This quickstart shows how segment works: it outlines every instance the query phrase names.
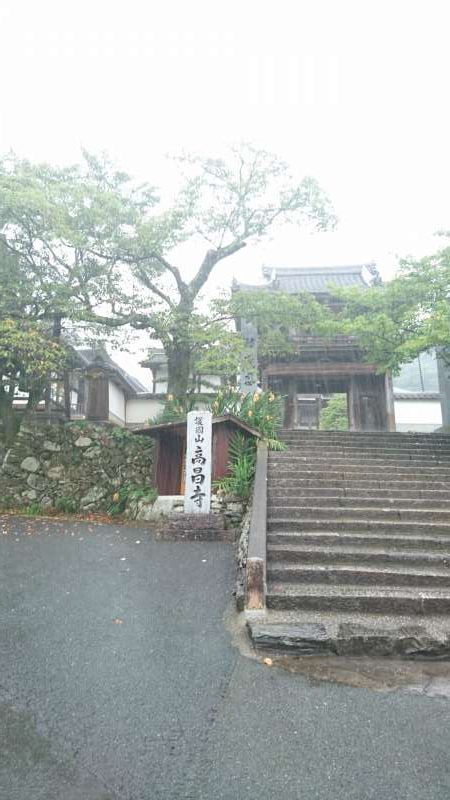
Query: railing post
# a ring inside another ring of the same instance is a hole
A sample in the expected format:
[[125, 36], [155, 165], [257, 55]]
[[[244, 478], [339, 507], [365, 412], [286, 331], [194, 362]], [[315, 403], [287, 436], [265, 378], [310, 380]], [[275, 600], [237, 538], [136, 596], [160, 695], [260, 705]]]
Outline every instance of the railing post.
[[266, 571], [267, 549], [266, 541], [267, 529], [267, 476], [268, 448], [266, 443], [258, 442], [252, 509], [250, 525], [248, 550], [246, 570], [245, 605], [245, 610], [265, 610], [266, 604]]

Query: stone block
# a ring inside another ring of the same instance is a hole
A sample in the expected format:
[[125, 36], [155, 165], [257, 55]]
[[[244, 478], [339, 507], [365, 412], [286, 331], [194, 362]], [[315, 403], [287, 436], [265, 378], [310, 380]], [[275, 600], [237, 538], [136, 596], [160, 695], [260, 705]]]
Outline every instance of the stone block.
[[450, 631], [440, 638], [432, 635], [425, 625], [402, 626], [387, 628], [368, 626], [357, 623], [341, 623], [339, 629], [336, 644], [338, 654], [349, 656], [373, 656], [390, 657], [399, 656], [405, 658], [424, 658], [435, 659], [448, 658], [450, 654]]
[[50, 452], [60, 452], [62, 447], [58, 444], [50, 440], [45, 440], [43, 443], [43, 449]]
[[98, 486], [94, 486], [88, 491], [86, 495], [81, 498], [80, 503], [80, 507], [85, 508], [96, 503], [105, 498], [107, 494], [107, 490], [103, 487]]
[[53, 501], [51, 497], [50, 496], [46, 496], [41, 499], [40, 504], [41, 508], [45, 510], [45, 509], [49, 509], [53, 507]]
[[86, 449], [83, 453], [83, 457], [92, 460], [101, 458], [102, 452], [101, 447], [97, 446], [96, 446]]
[[40, 466], [40, 462], [36, 457], [28, 456], [21, 462], [20, 466], [22, 470], [27, 471], [31, 473], [34, 473], [38, 471]]
[[36, 491], [32, 489], [29, 490], [24, 492], [23, 491], [21, 497], [27, 500], [32, 501], [36, 500], [38, 495]]
[[61, 480], [64, 476], [65, 471], [64, 466], [60, 465], [57, 465], [52, 467], [48, 469], [47, 476], [52, 480]]
[[74, 443], [75, 446], [79, 448], [87, 448], [91, 446], [92, 444], [92, 439], [88, 437], [84, 436], [79, 436]]
[[28, 477], [26, 483], [33, 489], [39, 490], [43, 490], [46, 484], [45, 480], [42, 476], [31, 473]]
[[297, 655], [330, 655], [336, 652], [332, 639], [323, 624], [315, 623], [305, 623], [300, 625], [264, 624], [248, 621], [247, 625], [255, 648], [265, 650], [274, 650], [285, 653], [291, 653]]

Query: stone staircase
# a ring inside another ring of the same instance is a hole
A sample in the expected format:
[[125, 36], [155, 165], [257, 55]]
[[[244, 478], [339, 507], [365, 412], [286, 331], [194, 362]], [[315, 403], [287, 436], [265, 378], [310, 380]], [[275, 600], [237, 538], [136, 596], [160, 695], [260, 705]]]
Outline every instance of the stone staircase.
[[[316, 625], [331, 619], [348, 625], [356, 622], [360, 633], [388, 617], [399, 625], [450, 613], [450, 436], [435, 434], [367, 433], [301, 431], [284, 431], [281, 437], [289, 448], [284, 452], [270, 452], [268, 466], [267, 548], [267, 613], [264, 621], [251, 626], [255, 644], [264, 627], [278, 625], [284, 642], [291, 628], [296, 630], [294, 639], [298, 639], [298, 627], [310, 620]], [[259, 640], [268, 638], [265, 630]]]

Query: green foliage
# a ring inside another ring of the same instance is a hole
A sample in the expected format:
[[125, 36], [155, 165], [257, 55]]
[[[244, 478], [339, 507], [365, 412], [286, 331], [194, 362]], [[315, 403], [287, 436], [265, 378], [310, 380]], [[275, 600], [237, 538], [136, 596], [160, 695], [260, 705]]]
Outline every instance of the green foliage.
[[322, 430], [348, 430], [349, 428], [347, 400], [347, 396], [344, 394], [335, 394], [330, 399], [326, 406], [320, 410], [319, 427]]
[[224, 387], [217, 394], [210, 404], [210, 409], [215, 416], [220, 416], [228, 413], [233, 414], [246, 423], [257, 430], [265, 440], [270, 441], [277, 440], [277, 434], [281, 425], [283, 399], [271, 392], [258, 392], [246, 394], [242, 394], [234, 387]]
[[135, 435], [128, 429], [117, 426], [114, 426], [110, 432], [110, 437], [116, 441], [116, 442], [120, 442], [127, 443], [131, 441], [135, 441]]
[[[229, 413], [234, 415], [258, 431], [267, 443], [269, 449], [281, 451], [285, 449], [285, 445], [276, 437], [281, 424], [283, 399], [270, 392], [256, 392], [245, 395], [239, 392], [233, 387], [226, 387], [219, 391], [209, 408], [216, 417]], [[230, 474], [215, 484], [220, 492], [227, 494], [234, 494], [246, 500], [250, 497], [253, 485], [256, 463], [256, 439], [248, 437], [241, 433], [235, 433], [230, 441], [229, 447], [230, 459], [229, 468]]]
[[297, 352], [298, 346], [295, 340], [296, 335], [328, 333], [329, 316], [326, 307], [315, 299], [310, 293], [304, 292], [295, 295], [276, 291], [255, 290], [234, 292], [228, 303], [219, 304], [219, 308], [238, 319], [242, 318], [255, 325], [258, 332], [258, 360], [262, 362], [275, 358], [290, 358]]
[[368, 289], [335, 290], [335, 295], [343, 306], [335, 318], [329, 317], [329, 331], [337, 333], [344, 333], [354, 336], [364, 349], [367, 360], [377, 364], [381, 372], [390, 369], [397, 374], [402, 364], [412, 361], [420, 353], [438, 348], [445, 360], [450, 364], [450, 247], [446, 247], [432, 256], [417, 260], [402, 260], [398, 275], [391, 281], [383, 285], [376, 285]]
[[59, 512], [65, 514], [75, 514], [79, 509], [78, 505], [75, 499], [71, 497], [65, 496], [59, 496], [55, 501], [55, 509]]
[[153, 418], [148, 420], [148, 424], [158, 424], [166, 422], [170, 422], [185, 421], [187, 413], [197, 408], [199, 402], [203, 402], [205, 398], [199, 394], [189, 394], [179, 397], [167, 396], [163, 410], [158, 415]]
[[256, 441], [252, 438], [248, 438], [243, 434], [236, 432], [230, 440], [229, 447], [230, 461], [229, 466], [230, 474], [214, 484], [220, 494], [235, 495], [245, 500], [249, 500], [252, 490], [256, 465]]
[[22, 389], [28, 389], [51, 373], [60, 370], [64, 364], [67, 357], [66, 349], [58, 343], [52, 340], [41, 324], [11, 319], [0, 319], [0, 373], [3, 377], [3, 384], [15, 383]]
[[27, 507], [25, 512], [27, 516], [34, 517], [44, 514], [43, 510], [39, 504], [40, 503], [32, 503]]
[[108, 513], [112, 516], [120, 516], [125, 512], [126, 508], [130, 501], [143, 500], [149, 503], [153, 503], [157, 497], [157, 491], [152, 487], [146, 487], [131, 485], [124, 485], [117, 490], [113, 495], [112, 502], [108, 508]]

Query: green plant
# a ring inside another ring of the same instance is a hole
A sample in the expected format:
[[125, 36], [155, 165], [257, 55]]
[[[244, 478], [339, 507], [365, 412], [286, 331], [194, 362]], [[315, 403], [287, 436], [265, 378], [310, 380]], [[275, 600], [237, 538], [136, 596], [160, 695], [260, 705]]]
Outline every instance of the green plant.
[[157, 499], [157, 491], [152, 487], [142, 487], [131, 485], [123, 485], [113, 495], [111, 504], [108, 508], [108, 513], [112, 516], [118, 516], [124, 513], [129, 502], [133, 500], [145, 500], [145, 502], [152, 503]]
[[42, 513], [42, 509], [39, 503], [31, 503], [26, 509], [26, 515], [32, 517], [40, 515]]
[[126, 442], [132, 439], [134, 440], [134, 434], [130, 431], [128, 429], [117, 426], [111, 430], [110, 434], [113, 439], [117, 442]]
[[256, 443], [253, 438], [249, 438], [240, 433], [236, 433], [230, 438], [229, 449], [230, 460], [229, 465], [230, 474], [220, 480], [215, 482], [215, 486], [220, 493], [225, 494], [237, 495], [243, 499], [247, 500], [250, 496], [252, 490], [256, 464]]
[[278, 439], [277, 434], [281, 426], [283, 398], [270, 391], [245, 394], [241, 393], [233, 386], [221, 388], [210, 405], [210, 409], [214, 415], [219, 416], [229, 413], [233, 414], [260, 433], [263, 439], [267, 441], [271, 449], [284, 449]]
[[188, 394], [183, 397], [175, 397], [169, 394], [166, 399], [163, 410], [153, 418], [148, 420], [149, 424], [157, 424], [167, 422], [185, 421], [187, 413], [188, 413], [196, 408], [199, 402], [203, 400], [202, 395], [196, 394]]
[[349, 427], [347, 401], [347, 396], [344, 394], [334, 394], [331, 398], [326, 406], [320, 411], [319, 428], [322, 430], [348, 430]]
[[56, 499], [55, 504], [55, 509], [60, 512], [66, 514], [72, 514], [78, 512], [78, 505], [75, 499], [67, 496], [61, 496]]

